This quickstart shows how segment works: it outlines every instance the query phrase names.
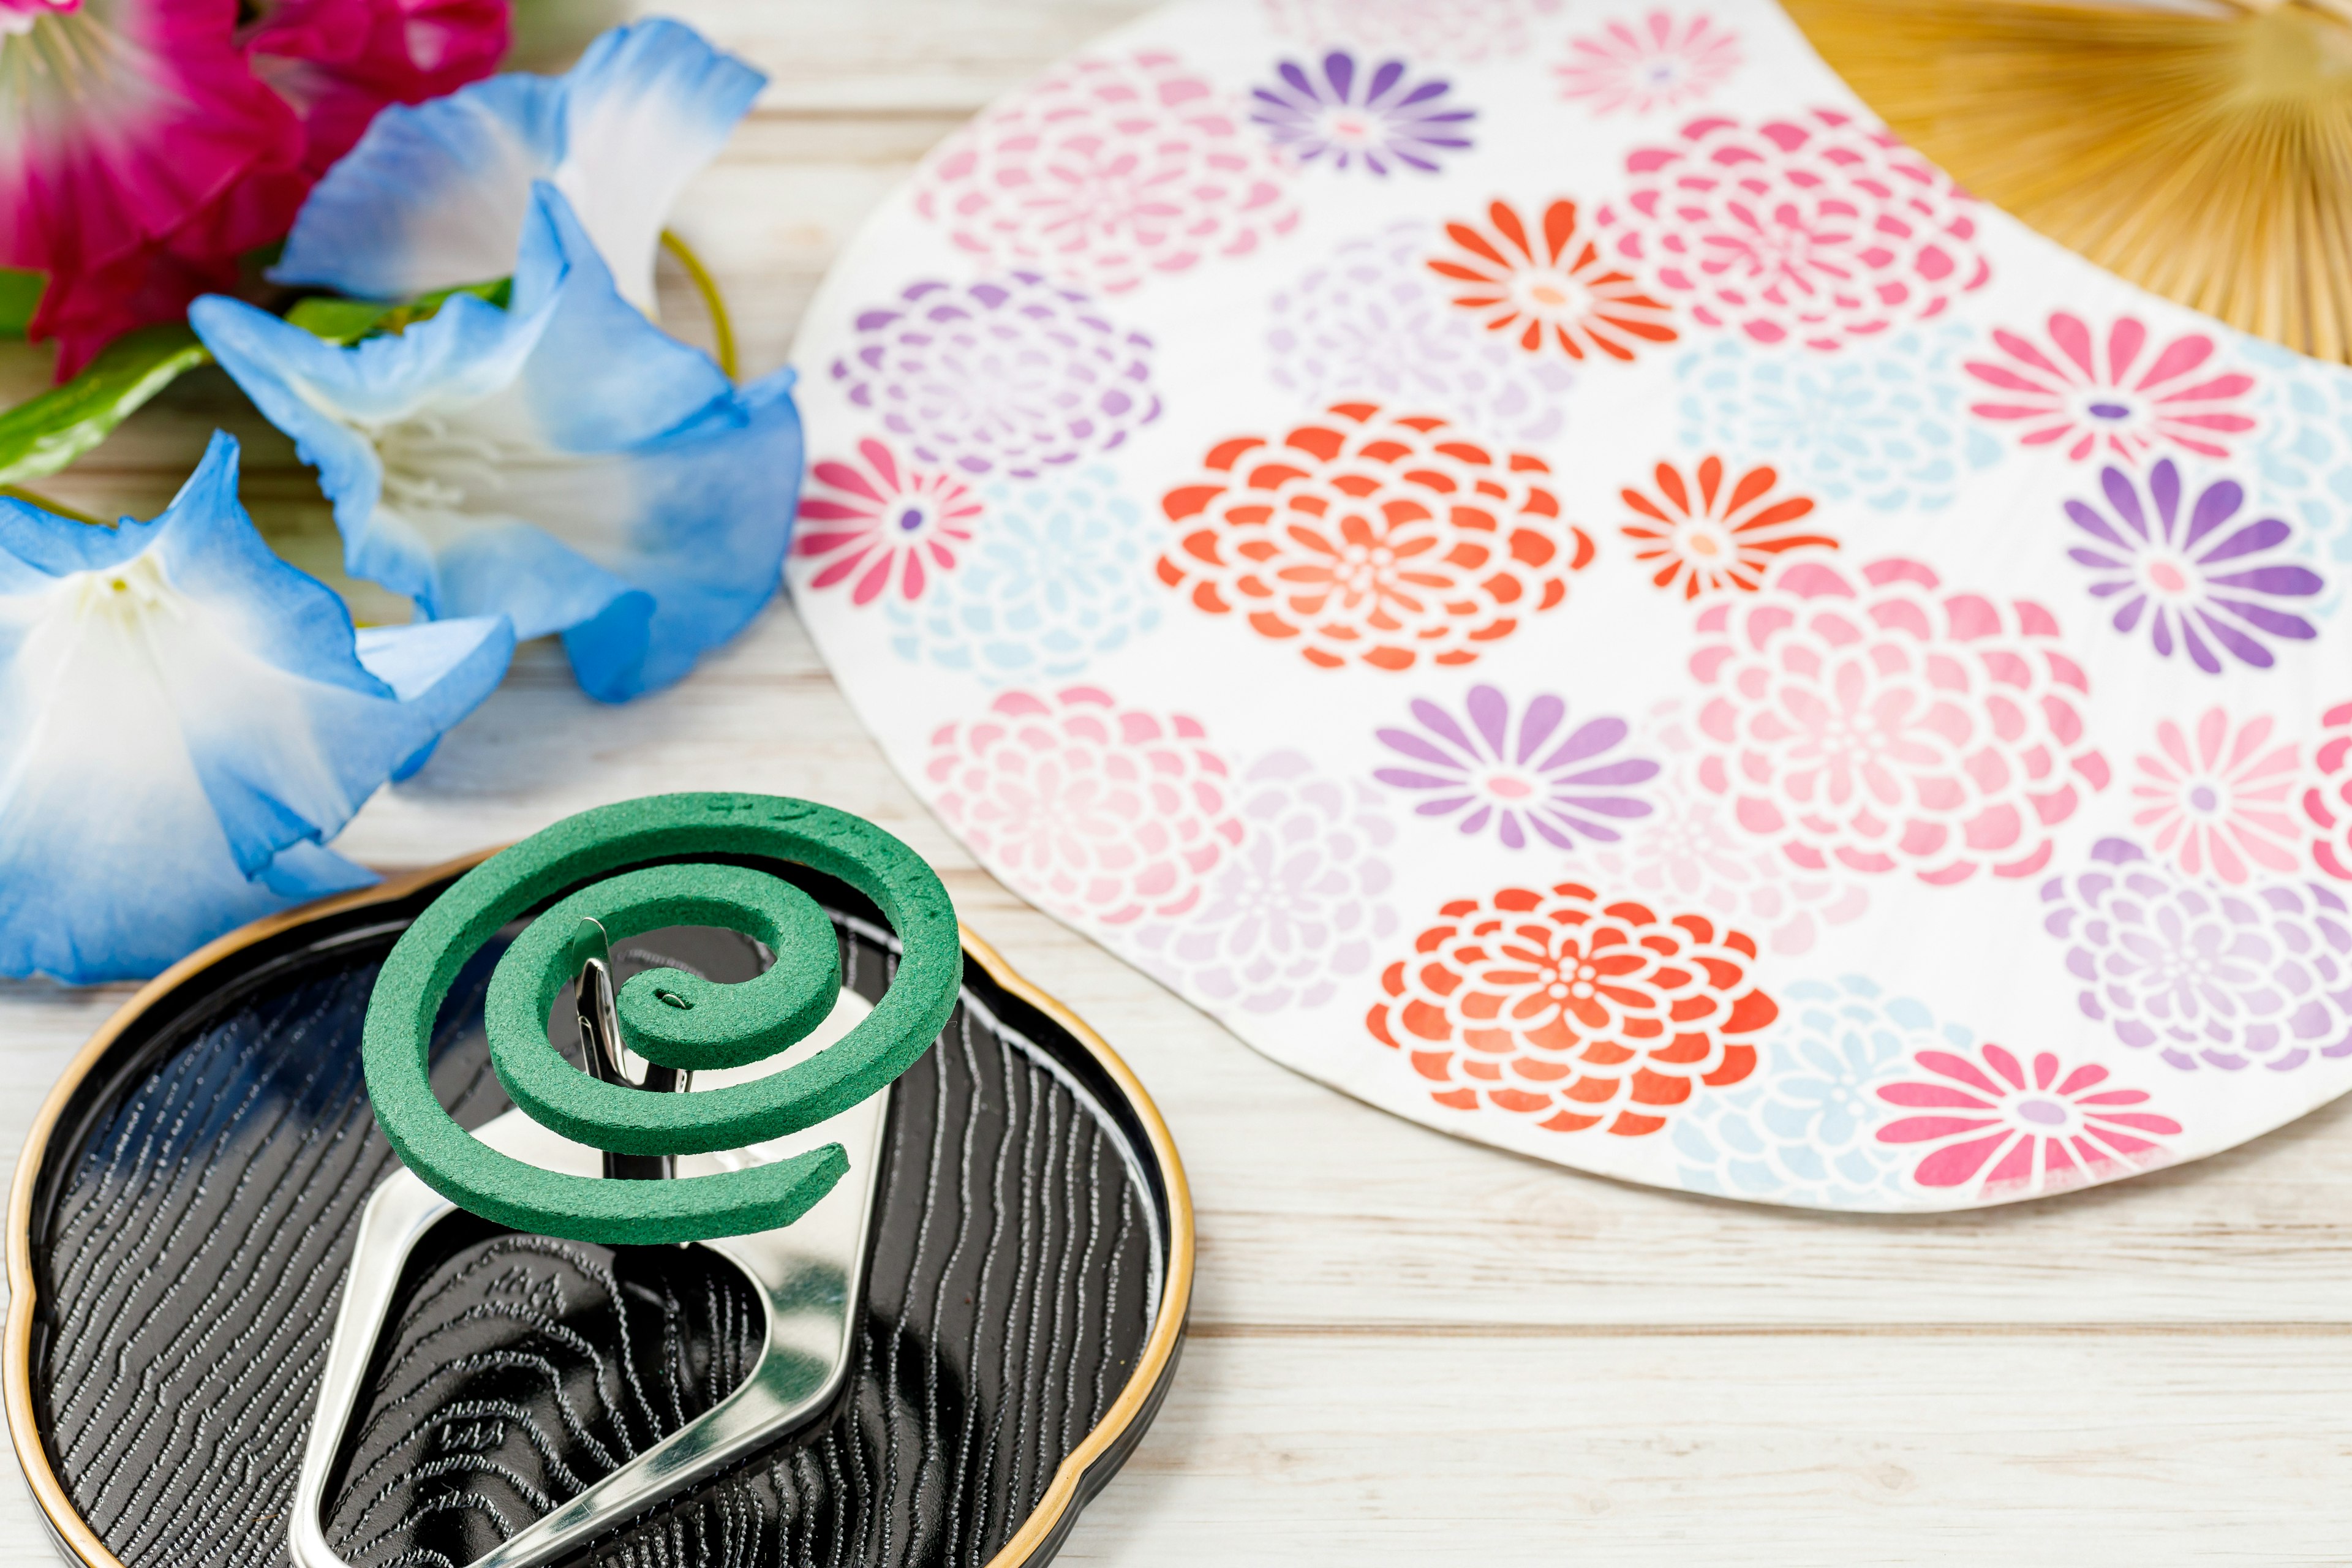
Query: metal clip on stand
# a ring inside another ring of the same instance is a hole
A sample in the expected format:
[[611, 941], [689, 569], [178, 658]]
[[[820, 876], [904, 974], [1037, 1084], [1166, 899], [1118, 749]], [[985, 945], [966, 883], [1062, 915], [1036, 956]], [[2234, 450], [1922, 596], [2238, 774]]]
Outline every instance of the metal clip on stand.
[[[683, 1228], [743, 1272], [765, 1308], [761, 1355], [742, 1384], [716, 1406], [476, 1560], [469, 1568], [542, 1568], [806, 1422], [830, 1404], [848, 1375], [892, 1079], [932, 1041], [955, 1003], [961, 956], [951, 909], [929, 868], [879, 828], [806, 803], [716, 795], [661, 797], [584, 815], [513, 847], [467, 875], [410, 929], [379, 980], [368, 1023], [370, 1088], [379, 1120], [407, 1163], [366, 1202], [301, 1463], [289, 1543], [295, 1568], [351, 1568], [327, 1541], [322, 1510], [372, 1360], [410, 1256], [433, 1226], [461, 1205], [435, 1187], [456, 1188], [468, 1208], [528, 1230], [677, 1241]], [[717, 923], [750, 911], [778, 962], [759, 979], [724, 987], [668, 969], [652, 1001], [615, 985], [606, 924], [571, 912], [596, 890], [564, 899], [542, 921], [571, 921], [568, 952], [525, 931], [492, 978], [488, 1018], [494, 1059], [519, 1106], [466, 1137], [430, 1098], [423, 1033], [465, 953], [553, 868], [576, 880], [587, 828], [607, 867], [687, 847], [754, 851], [842, 846], [885, 895], [909, 955], [880, 1005], [842, 987], [832, 928], [806, 896], [779, 879], [731, 868], [668, 866], [624, 873], [601, 886], [625, 934], [661, 924]], [[848, 1105], [824, 1121], [741, 1148], [674, 1153], [610, 1152], [565, 1137], [531, 1119], [529, 1082], [501, 1048], [547, 1049], [544, 1024], [560, 978], [575, 980], [578, 1035], [595, 1095], [690, 1149], [698, 1135], [674, 1131], [694, 1113], [746, 1120], [742, 1106]], [[604, 1183], [672, 1181], [721, 1205], [794, 1181], [824, 1194], [750, 1212], [800, 1213], [784, 1227], [712, 1236], [729, 1223], [683, 1203], [647, 1203], [604, 1189]], [[693, 1071], [656, 1063], [631, 1047], [621, 1023], [633, 1005], [656, 1029], [668, 1015], [703, 1010], [666, 1052], [719, 1061]], [[698, 1105], [628, 1111], [634, 1093], [682, 1094], [692, 1082]], [[704, 813], [764, 813], [763, 822], [707, 826]], [[499, 1000], [509, 964], [519, 959], [517, 998]], [[756, 1058], [789, 1047], [798, 1059], [783, 1068]], [[819, 1178], [764, 1169], [797, 1160]], [[468, 887], [514, 857], [503, 877]]]

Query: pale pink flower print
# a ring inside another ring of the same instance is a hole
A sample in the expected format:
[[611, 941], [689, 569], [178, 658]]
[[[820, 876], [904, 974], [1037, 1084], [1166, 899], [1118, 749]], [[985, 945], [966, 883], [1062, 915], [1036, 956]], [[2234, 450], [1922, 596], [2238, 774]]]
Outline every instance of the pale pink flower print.
[[2067, 1068], [2053, 1052], [2036, 1053], [2029, 1067], [2000, 1044], [1985, 1044], [1970, 1056], [1938, 1049], [1919, 1051], [1913, 1059], [1922, 1077], [1881, 1086], [1878, 1096], [1892, 1105], [1923, 1112], [1893, 1121], [1876, 1131], [1882, 1144], [1933, 1144], [1914, 1168], [1913, 1177], [1923, 1188], [1948, 1189], [1975, 1185], [1982, 1196], [2060, 1191], [2161, 1165], [2171, 1156], [2159, 1140], [2183, 1131], [2179, 1121], [2145, 1109], [2151, 1096], [2139, 1089], [2110, 1086], [2107, 1068], [2089, 1062]]
[[1703, 13], [1679, 17], [1662, 8], [1639, 16], [1612, 19], [1595, 32], [1572, 40], [1570, 61], [1556, 68], [1564, 98], [1584, 101], [1598, 117], [1626, 110], [1636, 115], [1681, 107], [1706, 99], [1738, 69], [1743, 60], [1738, 35]]
[[1182, 272], [1211, 258], [1245, 256], [1294, 227], [1299, 216], [1286, 168], [1222, 93], [1164, 50], [1116, 58], [1087, 58], [1060, 66], [1018, 99], [984, 115], [952, 140], [919, 181], [916, 210], [943, 225], [958, 247], [992, 262], [1028, 266], [1102, 292], [1120, 293], [1153, 276]]
[[820, 563], [807, 586], [821, 591], [847, 582], [854, 605], [867, 605], [893, 588], [908, 603], [920, 598], [933, 575], [957, 566], [959, 550], [969, 542], [982, 508], [969, 488], [948, 473], [904, 465], [884, 443], [868, 437], [858, 444], [859, 461], [824, 460], [812, 465], [809, 489], [800, 503], [793, 553]]
[[1124, 708], [1099, 688], [1079, 686], [1051, 693], [1011, 691], [1000, 695], [982, 716], [938, 729], [925, 770], [935, 809], [987, 866], [1024, 896], [1065, 917], [1112, 926], [1186, 913], [1201, 901], [1205, 880], [1243, 838], [1227, 764], [1192, 718]]
[[1765, 950], [1784, 956], [1810, 952], [1826, 928], [1848, 924], [1870, 907], [1864, 879], [1838, 866], [1818, 872], [1802, 871], [1775, 847], [1760, 842], [1738, 825], [1729, 804], [1696, 786], [1689, 776], [1699, 755], [1699, 739], [1679, 703], [1669, 701], [1654, 710], [1643, 733], [1673, 757], [1669, 772], [1652, 793], [1653, 813], [1632, 827], [1619, 845], [1583, 845], [1572, 862], [1579, 880], [1624, 889], [1648, 902], [1703, 909], [1757, 936]]
[[2211, 363], [2218, 345], [2204, 332], [2186, 332], [2154, 349], [2146, 325], [2129, 315], [2116, 318], [2101, 339], [2082, 317], [2060, 310], [2047, 320], [2048, 346], [2005, 328], [1991, 334], [2000, 355], [1967, 361], [1965, 369], [1990, 392], [1969, 408], [1978, 416], [2011, 425], [2021, 446], [2061, 448], [2070, 461], [2082, 461], [2097, 454], [2132, 463], [2161, 443], [2214, 458], [2228, 457], [2227, 439], [2255, 427], [2242, 404], [2255, 384], [2252, 376]]
[[2083, 670], [2060, 649], [2058, 623], [2039, 605], [1945, 591], [1931, 568], [1903, 558], [1853, 564], [1786, 557], [1758, 592], [1710, 605], [1699, 613], [1692, 673], [1712, 690], [1696, 715], [1705, 752], [1695, 773], [1701, 788], [1729, 804], [1740, 826], [1806, 869], [1881, 874], [1906, 869], [1934, 886], [1959, 882], [1984, 869], [2002, 878], [2031, 875], [2050, 858], [2053, 830], [2109, 779], [2105, 760], [2088, 743], [2081, 707], [2089, 687]]
[[1617, 253], [1669, 294], [1686, 297], [1692, 316], [1702, 324], [1737, 330], [1761, 345], [1800, 345], [1827, 352], [1939, 315], [1958, 297], [1987, 283], [1991, 268], [1976, 237], [1975, 200], [1882, 128], [1835, 110], [1817, 109], [1753, 125], [1717, 115], [1690, 121], [1675, 144], [1637, 149], [1627, 157], [1632, 194], [1599, 215]]
[[1320, 46], [1337, 45], [1400, 52], [1421, 63], [1475, 63], [1517, 57], [1535, 44], [1535, 24], [1560, 13], [1565, 0], [1262, 0], [1266, 19], [1274, 30]]
[[2301, 772], [2294, 742], [2272, 743], [2274, 721], [2263, 716], [2232, 728], [2226, 710], [2216, 707], [2197, 720], [2193, 737], [2169, 718], [2157, 727], [2157, 752], [2139, 754], [2133, 788], [2134, 821], [2159, 854], [2168, 855], [2189, 878], [2210, 876], [2229, 886], [2242, 886], [2261, 871], [2292, 873], [2299, 868], [2301, 827], [2292, 812], [2292, 797]]

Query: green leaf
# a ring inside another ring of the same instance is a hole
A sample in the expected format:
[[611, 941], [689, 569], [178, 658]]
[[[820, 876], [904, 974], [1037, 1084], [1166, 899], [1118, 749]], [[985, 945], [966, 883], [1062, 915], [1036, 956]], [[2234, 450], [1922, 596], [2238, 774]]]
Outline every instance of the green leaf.
[[0, 268], [0, 337], [23, 337], [38, 303], [46, 282], [45, 275], [38, 272]]
[[209, 362], [211, 356], [184, 324], [173, 323], [133, 330], [110, 342], [75, 378], [0, 415], [0, 484], [17, 483], [58, 472], [100, 441], [129, 416], [187, 370]]
[[296, 301], [284, 319], [322, 339], [339, 344], [348, 344], [366, 335], [379, 321], [397, 310], [399, 306], [328, 296], [312, 296]]
[[287, 313], [286, 320], [329, 342], [346, 345], [367, 336], [397, 333], [415, 323], [431, 318], [448, 299], [459, 293], [469, 294], [504, 308], [510, 295], [511, 279], [446, 288], [406, 302], [390, 304], [327, 296], [311, 296], [298, 301]]

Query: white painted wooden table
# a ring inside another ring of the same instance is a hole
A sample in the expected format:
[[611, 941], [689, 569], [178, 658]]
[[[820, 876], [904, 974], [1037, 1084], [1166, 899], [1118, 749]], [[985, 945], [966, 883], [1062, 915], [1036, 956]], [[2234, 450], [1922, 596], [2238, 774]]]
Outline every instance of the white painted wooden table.
[[[1071, 1537], [1064, 1562], [1127, 1564], [1697, 1563], [2352, 1563], [2352, 1106], [2337, 1106], [2228, 1156], [2086, 1194], [1988, 1212], [1901, 1221], [1780, 1212], [1627, 1188], [1442, 1138], [1300, 1080], [995, 885], [918, 805], [863, 733], [782, 604], [671, 693], [615, 710], [582, 698], [550, 646], [528, 647], [499, 693], [448, 739], [422, 777], [372, 802], [338, 847], [382, 868], [418, 865], [526, 833], [589, 805], [661, 789], [727, 787], [811, 796], [874, 817], [938, 864], [966, 918], [1024, 973], [1097, 1024], [1151, 1087], [1187, 1158], [1201, 1223], [1192, 1339], [1158, 1424]], [[773, 81], [723, 161], [693, 184], [676, 220], [725, 283], [751, 374], [782, 362], [800, 310], [831, 255], [927, 148], [1003, 89], [1141, 8], [1123, 0], [684, 0], [671, 8], [767, 69]], [[289, 556], [332, 577], [332, 530], [308, 475], [220, 383], [199, 378], [52, 488], [89, 509], [152, 514], [218, 421], [248, 441], [247, 498]], [[127, 991], [0, 983], [0, 1148], [10, 1159], [54, 1073]], [[49, 1561], [29, 1500], [0, 1483], [0, 1568]], [[690, 335], [699, 317], [681, 278], [664, 279], [667, 318]], [[0, 356], [0, 398], [38, 384], [22, 350]]]

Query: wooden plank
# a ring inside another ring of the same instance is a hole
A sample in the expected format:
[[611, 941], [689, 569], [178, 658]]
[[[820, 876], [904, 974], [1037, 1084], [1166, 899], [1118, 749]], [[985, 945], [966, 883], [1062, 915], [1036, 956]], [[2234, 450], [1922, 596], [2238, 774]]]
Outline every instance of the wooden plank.
[[2248, 1340], [2010, 1338], [1318, 1339], [1203, 1337], [1189, 1346], [1174, 1393], [1133, 1461], [1085, 1517], [1061, 1563], [1423, 1564], [1712, 1563], [2343, 1563], [2352, 1531], [2352, 1410], [2339, 1394], [2352, 1370], [2352, 1339], [2284, 1335]]

